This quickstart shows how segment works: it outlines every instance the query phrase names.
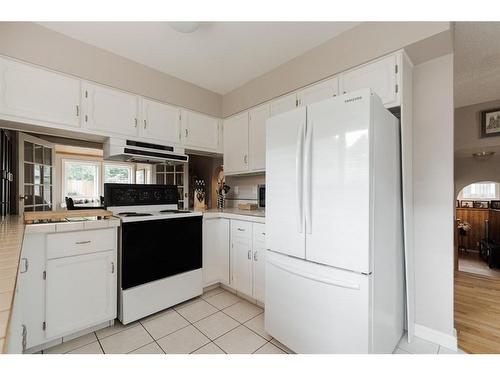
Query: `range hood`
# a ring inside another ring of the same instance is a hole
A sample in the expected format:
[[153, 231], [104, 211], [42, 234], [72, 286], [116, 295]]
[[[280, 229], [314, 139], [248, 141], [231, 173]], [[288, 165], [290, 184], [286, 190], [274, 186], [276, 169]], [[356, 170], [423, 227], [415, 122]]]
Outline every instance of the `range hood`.
[[117, 138], [109, 138], [104, 144], [104, 160], [108, 160], [130, 162], [148, 163], [152, 164], [165, 163], [179, 164], [180, 163], [187, 163], [189, 159], [188, 155], [185, 154], [183, 148], [158, 144], [148, 143], [134, 140]]

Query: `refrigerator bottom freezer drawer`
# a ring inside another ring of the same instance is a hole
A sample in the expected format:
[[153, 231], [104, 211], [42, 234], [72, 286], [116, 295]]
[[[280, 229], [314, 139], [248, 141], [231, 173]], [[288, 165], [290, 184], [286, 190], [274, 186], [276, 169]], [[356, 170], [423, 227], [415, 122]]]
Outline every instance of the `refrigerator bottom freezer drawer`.
[[266, 273], [265, 326], [268, 333], [297, 353], [312, 354], [319, 353], [370, 353], [372, 349], [370, 292], [372, 277], [330, 267], [267, 251], [266, 256]]

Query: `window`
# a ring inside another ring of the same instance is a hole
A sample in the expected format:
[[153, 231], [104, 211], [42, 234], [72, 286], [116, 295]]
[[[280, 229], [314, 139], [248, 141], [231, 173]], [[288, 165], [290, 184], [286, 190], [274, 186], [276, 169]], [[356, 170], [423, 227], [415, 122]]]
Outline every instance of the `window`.
[[99, 199], [99, 163], [90, 161], [70, 160], [63, 160], [63, 193], [64, 197], [70, 197], [76, 200], [88, 200]]
[[132, 178], [133, 168], [132, 166], [122, 165], [104, 164], [104, 183], [133, 183]]
[[499, 199], [499, 184], [492, 182], [483, 182], [471, 184], [462, 189], [461, 195], [461, 199], [475, 199], [480, 200]]

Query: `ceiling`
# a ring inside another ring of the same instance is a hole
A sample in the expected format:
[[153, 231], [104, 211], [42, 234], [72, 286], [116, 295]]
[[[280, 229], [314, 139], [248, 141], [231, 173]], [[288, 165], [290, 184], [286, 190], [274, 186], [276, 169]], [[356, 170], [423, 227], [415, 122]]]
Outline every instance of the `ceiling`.
[[358, 24], [354, 22], [210, 22], [202, 23], [198, 30], [186, 34], [176, 31], [166, 22], [42, 22], [41, 25], [76, 39], [101, 48], [194, 84], [220, 94], [224, 94], [294, 58], [351, 28]]
[[455, 25], [455, 50], [454, 77], [455, 107], [460, 107], [500, 99], [500, 22], [457, 22]]

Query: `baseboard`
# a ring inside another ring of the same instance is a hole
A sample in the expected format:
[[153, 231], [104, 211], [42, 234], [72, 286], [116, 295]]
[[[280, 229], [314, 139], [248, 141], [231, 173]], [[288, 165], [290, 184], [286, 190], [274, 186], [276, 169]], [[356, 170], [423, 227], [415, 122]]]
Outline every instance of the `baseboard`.
[[414, 335], [420, 338], [440, 345], [456, 352], [458, 348], [457, 343], [456, 331], [454, 331], [454, 335], [450, 335], [427, 327], [419, 324], [415, 324], [414, 329]]

